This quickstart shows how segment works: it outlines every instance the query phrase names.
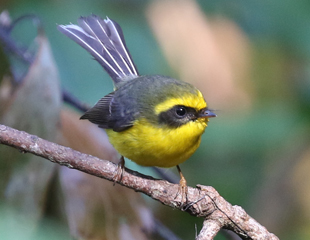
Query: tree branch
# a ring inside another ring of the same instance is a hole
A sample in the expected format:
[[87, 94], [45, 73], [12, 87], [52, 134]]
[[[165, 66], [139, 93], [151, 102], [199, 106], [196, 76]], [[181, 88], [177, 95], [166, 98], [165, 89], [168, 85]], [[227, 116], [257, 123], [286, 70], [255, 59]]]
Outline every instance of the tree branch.
[[[187, 212], [192, 215], [206, 219], [200, 233], [197, 237], [198, 240], [213, 239], [214, 237], [221, 228], [231, 230], [238, 234], [243, 239], [279, 239], [273, 234], [268, 232], [266, 228], [260, 225], [257, 221], [252, 218], [239, 206], [233, 206], [224, 199], [214, 188], [206, 186], [199, 185], [195, 188], [189, 187], [187, 196], [188, 200], [186, 207], [182, 206], [181, 197], [178, 193], [178, 185], [170, 183], [166, 181], [153, 178], [125, 168], [122, 180], [119, 184], [145, 194], [165, 205]], [[75, 169], [110, 181], [114, 181], [113, 177], [117, 169], [117, 165], [111, 162], [97, 158], [45, 140], [33, 135], [0, 124], [0, 143], [19, 149], [23, 153], [31, 153], [67, 167]]]

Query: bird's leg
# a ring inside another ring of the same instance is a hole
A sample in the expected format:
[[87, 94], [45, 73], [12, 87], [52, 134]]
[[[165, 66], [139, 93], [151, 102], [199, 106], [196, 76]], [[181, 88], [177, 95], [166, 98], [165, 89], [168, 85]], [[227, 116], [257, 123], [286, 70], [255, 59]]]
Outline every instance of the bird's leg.
[[118, 164], [117, 169], [113, 178], [114, 178], [114, 186], [116, 182], [121, 182], [123, 175], [125, 163], [124, 157], [122, 155]]
[[187, 195], [188, 191], [187, 182], [183, 175], [179, 166], [180, 165], [175, 166], [177, 167], [180, 177], [179, 187], [176, 197], [180, 194], [181, 194], [181, 206], [186, 204], [187, 202]]

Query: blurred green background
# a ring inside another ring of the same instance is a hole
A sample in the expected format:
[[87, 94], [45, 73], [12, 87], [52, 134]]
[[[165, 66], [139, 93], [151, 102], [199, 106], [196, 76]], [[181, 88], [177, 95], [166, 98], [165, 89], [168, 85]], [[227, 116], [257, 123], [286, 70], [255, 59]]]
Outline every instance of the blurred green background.
[[[1, 0], [0, 9], [7, 9], [13, 19], [25, 14], [33, 13], [40, 17], [50, 43], [60, 75], [62, 87], [74, 94], [82, 101], [93, 105], [99, 98], [112, 91], [112, 83], [108, 76], [87, 52], [56, 30], [57, 24], [75, 23], [78, 17], [94, 14], [116, 20], [123, 29], [128, 48], [141, 74], [159, 74], [168, 75], [194, 84], [202, 90], [210, 108], [215, 110], [219, 117], [211, 119], [199, 149], [190, 160], [180, 166], [190, 186], [198, 184], [211, 185], [230, 203], [242, 206], [253, 217], [282, 239], [310, 239], [310, 186], [309, 167], [310, 87], [310, 2], [305, 0], [243, 1], [236, 0], [200, 1], [144, 1], [126, 0], [106, 1], [54, 0], [46, 1], [24, 0]], [[183, 239], [194, 239], [196, 223], [199, 230], [203, 220], [189, 216], [185, 213], [158, 206], [159, 210], [155, 215], [179, 236]], [[18, 29], [26, 36], [34, 33], [26, 29]], [[130, 168], [136, 168], [136, 164], [130, 164]], [[216, 239], [225, 239], [220, 234]], [[3, 220], [0, 214], [0, 225]], [[152, 174], [147, 168], [147, 173]]]

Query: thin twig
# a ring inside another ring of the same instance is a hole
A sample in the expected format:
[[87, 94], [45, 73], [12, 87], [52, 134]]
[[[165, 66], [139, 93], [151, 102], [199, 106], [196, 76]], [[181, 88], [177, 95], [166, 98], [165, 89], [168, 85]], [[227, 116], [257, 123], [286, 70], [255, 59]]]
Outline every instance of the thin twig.
[[214, 239], [214, 238], [220, 230], [221, 229], [221, 225], [220, 222], [213, 219], [209, 219], [204, 221], [202, 229], [199, 234], [196, 238], [196, 240], [210, 240]]
[[33, 54], [29, 54], [28, 50], [29, 49], [24, 46], [18, 45], [11, 35], [12, 30], [14, 29], [17, 24], [25, 20], [26, 19], [32, 20], [32, 21], [37, 28], [38, 32], [43, 31], [43, 29], [40, 20], [36, 15], [32, 14], [28, 14], [20, 17], [11, 22], [9, 25], [3, 24], [0, 20], [0, 42], [4, 47], [4, 49], [9, 53], [7, 54], [11, 54], [15, 56], [23, 62], [27, 64], [31, 64], [33, 62], [34, 56]]
[[[196, 188], [189, 187], [187, 197], [189, 203], [186, 211], [192, 215], [204, 218], [206, 227], [202, 227], [206, 233], [200, 233], [197, 238], [200, 239], [212, 239], [204, 237], [207, 233], [213, 235], [222, 228], [231, 230], [238, 234], [243, 239], [279, 239], [273, 234], [268, 232], [266, 228], [261, 225], [247, 214], [240, 206], [233, 206], [229, 203], [212, 187], [197, 185]], [[37, 155], [64, 166], [82, 171], [89, 174], [114, 182], [113, 177], [117, 167], [114, 163], [91, 156], [45, 140], [33, 135], [0, 124], [0, 143], [19, 149], [23, 153], [31, 153]], [[178, 190], [178, 185], [170, 183], [166, 181], [152, 178], [131, 170], [125, 169], [122, 180], [119, 184], [143, 193], [160, 202], [165, 205], [184, 211], [181, 196], [175, 197]], [[208, 230], [209, 225], [212, 232]]]

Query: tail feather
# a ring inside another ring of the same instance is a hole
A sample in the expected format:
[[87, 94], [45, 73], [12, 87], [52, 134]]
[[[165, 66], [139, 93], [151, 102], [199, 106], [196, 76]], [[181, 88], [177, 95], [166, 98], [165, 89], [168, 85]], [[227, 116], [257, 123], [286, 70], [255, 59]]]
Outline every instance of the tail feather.
[[119, 52], [120, 52], [122, 56], [127, 56], [123, 59], [128, 61], [128, 66], [126, 67], [130, 67], [130, 70], [136, 75], [138, 75], [138, 73], [125, 44], [125, 41], [121, 28], [118, 23], [114, 22], [114, 21], [107, 18], [106, 22], [109, 27], [109, 28], [111, 31], [111, 35], [110, 39], [114, 44], [114, 45]]
[[91, 16], [79, 18], [78, 25], [71, 24], [69, 25], [59, 25], [58, 30], [60, 31], [85, 49], [98, 61], [112, 78], [116, 84], [122, 81], [131, 79], [137, 77], [139, 74], [133, 62], [125, 43], [124, 37], [120, 26], [112, 20], [108, 18], [104, 20], [92, 14]]

